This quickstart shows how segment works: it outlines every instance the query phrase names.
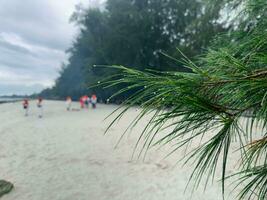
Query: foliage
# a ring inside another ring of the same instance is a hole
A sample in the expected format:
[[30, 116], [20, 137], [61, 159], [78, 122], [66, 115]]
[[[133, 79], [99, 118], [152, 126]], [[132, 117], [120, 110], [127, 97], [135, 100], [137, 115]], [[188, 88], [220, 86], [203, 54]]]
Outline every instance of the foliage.
[[[152, 70], [142, 71], [115, 65], [111, 68], [122, 70], [117, 78], [108, 80], [103, 84], [107, 87], [113, 87], [121, 84], [125, 86], [114, 95], [117, 95], [129, 91], [135, 91], [124, 103], [121, 108], [123, 109], [113, 122], [117, 120], [132, 106], [139, 104], [142, 110], [139, 116], [132, 122], [133, 127], [146, 115], [154, 110], [154, 114], [142, 133], [137, 143], [139, 145], [142, 137], [145, 141], [141, 153], [146, 152], [150, 147], [159, 144], [163, 145], [169, 143], [176, 144], [174, 152], [194, 141], [201, 141], [200, 146], [187, 155], [186, 164], [194, 159], [195, 167], [190, 179], [196, 188], [203, 181], [209, 182], [213, 180], [218, 167], [220, 166], [222, 185], [222, 193], [225, 193], [225, 182], [227, 177], [237, 177], [241, 191], [238, 199], [256, 199], [263, 200], [267, 198], [267, 137], [266, 133], [267, 119], [267, 37], [266, 9], [267, 5], [263, 0], [253, 1], [248, 0], [241, 14], [247, 17], [239, 23], [238, 30], [234, 31], [227, 35], [219, 37], [215, 40], [214, 45], [209, 48], [207, 53], [194, 62], [180, 52], [183, 56], [183, 66], [187, 67], [192, 72], [161, 72]], [[234, 142], [240, 144], [241, 165], [235, 175], [226, 174], [227, 164], [231, 153], [230, 149]], [[161, 131], [171, 129], [167, 135], [161, 136]], [[255, 126], [262, 128], [259, 133], [255, 131]], [[245, 121], [245, 126], [241, 123]]]

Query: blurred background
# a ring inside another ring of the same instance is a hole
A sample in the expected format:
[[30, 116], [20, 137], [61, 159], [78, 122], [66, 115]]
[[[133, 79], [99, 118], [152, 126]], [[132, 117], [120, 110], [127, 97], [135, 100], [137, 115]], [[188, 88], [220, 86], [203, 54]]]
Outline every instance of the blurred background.
[[[94, 67], [94, 65], [122, 65], [135, 68], [140, 70], [151, 69], [162, 71], [186, 71], [182, 64], [169, 57], [181, 60], [181, 55], [177, 49], [181, 51], [188, 57], [193, 60], [196, 55], [201, 55], [212, 42], [215, 35], [225, 33], [233, 29], [237, 24], [229, 22], [236, 18], [235, 13], [243, 5], [238, 1], [231, 3], [220, 1], [212, 1], [204, 0], [200, 1], [190, 0], [185, 1], [169, 0], [81, 0], [67, 0], [63, 2], [50, 0], [27, 0], [23, 1], [17, 0], [1, 0], [0, 5], [0, 95], [40, 95], [47, 98], [60, 99], [71, 96], [75, 99], [84, 94], [97, 93], [100, 100], [104, 101], [118, 89], [88, 88], [93, 84], [117, 72], [106, 68]], [[124, 100], [125, 96], [117, 98]]]

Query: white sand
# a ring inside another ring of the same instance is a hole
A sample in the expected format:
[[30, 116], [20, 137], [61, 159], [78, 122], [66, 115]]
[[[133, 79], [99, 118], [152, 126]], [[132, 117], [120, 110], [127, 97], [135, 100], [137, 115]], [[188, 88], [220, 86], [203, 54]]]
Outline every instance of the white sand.
[[[66, 112], [64, 102], [46, 101], [44, 105], [44, 118], [40, 119], [37, 116], [36, 102], [30, 102], [30, 113], [29, 117], [24, 117], [21, 103], [0, 104], [0, 179], [5, 179], [14, 183], [15, 189], [1, 199], [6, 200], [185, 200], [189, 199], [196, 200], [221, 200], [220, 183], [215, 182], [213, 186], [209, 186], [204, 194], [202, 190], [195, 192], [191, 198], [191, 192], [183, 193], [192, 169], [175, 165], [178, 158], [173, 156], [163, 160], [161, 159], [169, 152], [165, 149], [153, 150], [147, 155], [146, 161], [131, 161], [131, 156], [136, 139], [146, 121], [139, 124], [132, 134], [124, 139], [117, 149], [113, 148], [130, 120], [137, 113], [136, 109], [131, 109], [124, 119], [105, 136], [103, 134], [108, 123], [103, 121], [104, 117], [113, 111], [116, 107], [111, 105], [99, 105], [96, 110], [87, 110]], [[226, 199], [235, 199], [229, 195]], [[73, 106], [78, 108], [78, 103]]]

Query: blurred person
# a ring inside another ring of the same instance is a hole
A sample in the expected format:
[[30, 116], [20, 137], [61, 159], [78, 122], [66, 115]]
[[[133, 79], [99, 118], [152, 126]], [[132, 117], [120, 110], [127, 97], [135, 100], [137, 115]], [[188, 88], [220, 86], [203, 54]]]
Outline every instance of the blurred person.
[[70, 96], [69, 95], [66, 99], [66, 103], [67, 111], [70, 111], [72, 102], [72, 100]]
[[38, 117], [41, 118], [43, 117], [43, 100], [40, 96], [37, 101], [37, 107], [39, 111], [37, 112], [39, 112]]
[[85, 108], [84, 107], [84, 102], [83, 97], [80, 97], [79, 101], [80, 103], [81, 109]]
[[28, 116], [29, 104], [29, 103], [28, 99], [24, 99], [23, 102], [23, 107], [25, 111], [25, 116]]
[[97, 102], [97, 97], [94, 93], [91, 98], [92, 108], [94, 108], [95, 110]]
[[89, 97], [86, 95], [85, 94], [84, 99], [85, 107], [88, 108], [89, 106]]

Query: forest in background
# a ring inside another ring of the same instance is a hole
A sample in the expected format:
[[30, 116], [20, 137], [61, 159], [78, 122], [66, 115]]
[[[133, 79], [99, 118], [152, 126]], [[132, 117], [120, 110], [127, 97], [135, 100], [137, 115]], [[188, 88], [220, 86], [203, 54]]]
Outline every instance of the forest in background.
[[[229, 32], [236, 24], [228, 22], [231, 17], [231, 10], [238, 8], [239, 2], [232, 3], [220, 1], [212, 1], [204, 0], [200, 1], [190, 0], [185, 1], [169, 0], [159, 0], [155, 1], [147, 0], [107, 0], [104, 8], [84, 8], [78, 5], [75, 12], [71, 17], [70, 22], [75, 24], [79, 27], [80, 31], [72, 46], [67, 50], [69, 57], [68, 63], [63, 63], [59, 76], [54, 86], [41, 92], [41, 95], [47, 98], [63, 99], [67, 96], [71, 96], [76, 100], [82, 95], [96, 93], [101, 101], [105, 101], [120, 88], [89, 88], [100, 81], [118, 72], [104, 67], [93, 67], [96, 65], [121, 65], [140, 70], [150, 69], [160, 71], [186, 71], [187, 69], [183, 67], [183, 63], [178, 64], [172, 57], [178, 60], [183, 59], [177, 48], [189, 58], [193, 60], [195, 56], [202, 54], [212, 42], [215, 36]], [[120, 101], [130, 95], [127, 93], [122, 96], [118, 96], [111, 101]]]

